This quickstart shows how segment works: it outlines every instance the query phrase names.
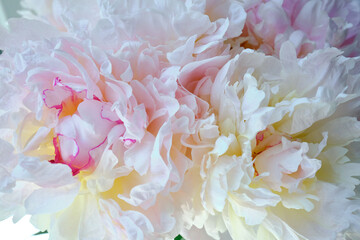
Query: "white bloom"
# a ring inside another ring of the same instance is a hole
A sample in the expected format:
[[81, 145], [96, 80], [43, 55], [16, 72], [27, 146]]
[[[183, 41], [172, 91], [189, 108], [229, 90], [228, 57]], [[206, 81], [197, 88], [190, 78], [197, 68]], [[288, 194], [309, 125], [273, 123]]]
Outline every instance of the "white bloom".
[[[360, 123], [353, 115], [357, 116], [359, 111], [360, 75], [356, 68], [359, 59], [346, 59], [335, 49], [328, 49], [315, 52], [302, 59], [297, 59], [295, 49], [290, 43], [284, 43], [280, 51], [280, 59], [247, 50], [234, 57], [209, 79], [210, 84], [202, 84], [206, 76], [200, 75], [192, 83], [192, 89], [203, 87], [201, 91], [211, 93], [203, 98], [209, 101], [213, 115], [203, 122], [197, 134], [186, 140], [192, 148], [192, 157], [197, 166], [192, 169], [185, 178], [193, 183], [201, 180], [201, 186], [185, 184], [182, 191], [193, 191], [193, 197], [188, 199], [187, 207], [183, 206], [188, 225], [184, 232], [184, 236], [191, 236], [201, 229], [213, 238], [220, 239], [227, 230], [233, 239], [335, 239], [338, 234], [352, 226], [358, 232], [359, 204], [355, 197], [354, 187], [360, 182], [354, 177], [359, 175], [360, 165], [347, 157], [349, 143], [357, 147], [360, 136]], [[196, 179], [196, 172], [200, 172], [201, 179]]]

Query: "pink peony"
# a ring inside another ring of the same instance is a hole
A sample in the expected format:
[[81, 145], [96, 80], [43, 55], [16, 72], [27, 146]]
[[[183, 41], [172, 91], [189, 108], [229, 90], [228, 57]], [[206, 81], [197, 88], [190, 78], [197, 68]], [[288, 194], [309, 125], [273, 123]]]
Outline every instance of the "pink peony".
[[294, 0], [76, 0], [22, 0], [22, 18], [9, 20], [6, 27], [0, 27], [0, 220], [12, 217], [14, 223], [29, 213], [33, 225], [42, 231], [48, 230], [50, 239], [68, 240], [85, 239], [174, 239], [179, 233], [187, 239], [228, 239], [289, 240], [310, 239], [319, 240], [356, 238], [360, 231], [359, 179], [360, 99], [359, 43], [360, 7], [358, 0]]
[[243, 5], [247, 13], [247, 19], [245, 24], [244, 33], [234, 44], [239, 44], [246, 48], [258, 49], [267, 54], [272, 55], [278, 55], [282, 44], [286, 41], [290, 41], [295, 45], [298, 56], [305, 56], [316, 49], [332, 46], [343, 50], [346, 56], [358, 56], [360, 20], [360, 5], [358, 1], [354, 0], [341, 1], [323, 0], [319, 1], [291, 0], [277, 1], [245, 1]]
[[155, 49], [162, 52], [161, 58], [166, 59], [170, 64], [182, 66], [190, 62], [204, 59], [218, 55], [226, 55], [230, 45], [224, 44], [225, 40], [239, 36], [242, 32], [246, 17], [246, 13], [240, 3], [234, 0], [223, 0], [219, 1], [209, 0], [204, 1], [192, 0], [185, 1], [181, 0], [168, 1], [164, 0], [104, 0], [100, 1], [92, 0], [82, 0], [75, 3], [67, 0], [41, 0], [42, 4], [33, 0], [23, 0], [22, 5], [26, 8], [21, 12], [24, 17], [46, 22], [54, 26], [61, 31], [68, 32], [82, 39], [91, 40], [93, 45], [116, 52], [125, 47], [124, 43], [132, 43], [132, 46], [141, 45], [145, 42]]
[[[10, 93], [1, 97], [2, 156], [10, 156], [1, 160], [1, 172], [0, 217], [4, 219], [13, 215], [15, 222], [27, 213], [32, 215], [32, 223], [41, 230], [48, 230], [53, 239], [116, 239], [120, 236], [131, 239], [147, 239], [176, 236], [172, 202], [168, 195], [180, 188], [185, 171], [192, 165], [186, 154], [188, 149], [180, 144], [181, 135], [193, 133], [195, 117], [201, 117], [207, 109], [198, 109], [195, 96], [177, 86], [178, 67], [169, 65], [161, 59], [162, 52], [151, 47], [145, 43], [140, 44], [128, 42], [115, 54], [106, 52], [88, 42], [82, 42], [43, 23], [33, 20], [11, 20], [9, 33], [3, 31], [0, 45], [4, 52], [1, 57], [1, 73], [2, 89]], [[31, 25], [33, 32], [27, 32], [26, 27]]]

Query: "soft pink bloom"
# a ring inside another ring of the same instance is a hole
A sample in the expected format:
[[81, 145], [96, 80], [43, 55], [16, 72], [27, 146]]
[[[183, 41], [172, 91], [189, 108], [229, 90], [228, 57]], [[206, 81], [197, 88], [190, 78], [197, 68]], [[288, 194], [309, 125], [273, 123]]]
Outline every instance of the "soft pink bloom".
[[357, 0], [137, 0], [22, 0], [22, 18], [8, 20], [8, 29], [0, 27], [0, 88], [0, 220], [13, 216], [14, 223], [27, 214], [32, 215], [31, 222], [41, 230], [48, 230], [51, 239], [67, 240], [86, 239], [172, 239], [180, 233], [187, 239], [250, 239], [266, 240], [281, 239], [292, 240], [307, 239], [324, 240], [355, 236], [359, 232], [360, 224], [358, 192], [360, 121], [360, 88], [359, 53], [360, 5]]
[[229, 51], [229, 46], [223, 43], [228, 39], [237, 37], [241, 34], [246, 18], [246, 14], [240, 2], [233, 0], [223, 0], [219, 1], [209, 0], [190, 0], [186, 1], [180, 0], [169, 1], [165, 0], [156, 1], [152, 0], [105, 0], [101, 1], [91, 0], [82, 0], [75, 3], [67, 0], [41, 0], [41, 5], [39, 1], [25, 0], [22, 2], [25, 9], [21, 12], [24, 17], [47, 22], [62, 31], [70, 33], [82, 39], [90, 39], [92, 44], [104, 49], [116, 52], [125, 47], [124, 42], [131, 44], [132, 46], [141, 45], [146, 42], [155, 49], [162, 52], [159, 57], [174, 65], [182, 66], [190, 62], [204, 59], [218, 55], [224, 55]]
[[[194, 133], [195, 119], [206, 113], [207, 109], [199, 109], [194, 95], [179, 87], [177, 81], [180, 67], [170, 65], [163, 57], [164, 53], [144, 43], [123, 42], [121, 49], [115, 53], [108, 52], [72, 37], [38, 21], [21, 19], [10, 21], [10, 33], [3, 31], [0, 46], [4, 51], [1, 57], [1, 87], [11, 95], [1, 95], [1, 125], [2, 129], [1, 156], [8, 156], [0, 161], [1, 192], [0, 197], [0, 215], [2, 219], [13, 216], [16, 221], [26, 214], [31, 214], [33, 224], [42, 230], [48, 229], [51, 237], [58, 239], [116, 239], [120, 237], [132, 239], [149, 239], [168, 236], [172, 238], [178, 234], [176, 220], [172, 215], [174, 211], [169, 193], [178, 190], [182, 185], [184, 174], [191, 165], [191, 160], [186, 156], [187, 147], [180, 145], [181, 136]], [[28, 26], [32, 28], [32, 32], [25, 31]]]
[[289, 0], [280, 1], [270, 0], [262, 1], [245, 1], [243, 5], [247, 13], [247, 19], [245, 24], [244, 33], [239, 39], [243, 47], [248, 48], [259, 49], [267, 54], [274, 55], [278, 55], [282, 44], [286, 41], [290, 41], [295, 45], [298, 56], [304, 56], [316, 49], [333, 46], [343, 50], [346, 56], [355, 56], [359, 55], [358, 48], [359, 48], [360, 10], [360, 1], [352, 0], [341, 1], [325, 0], [318, 1], [296, 0], [297, 1]]

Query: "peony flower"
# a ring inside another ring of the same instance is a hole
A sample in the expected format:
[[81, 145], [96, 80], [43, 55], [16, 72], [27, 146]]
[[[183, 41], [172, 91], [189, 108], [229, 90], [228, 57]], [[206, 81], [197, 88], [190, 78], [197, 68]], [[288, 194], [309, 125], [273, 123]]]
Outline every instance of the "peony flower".
[[29, 213], [33, 225], [42, 231], [48, 230], [50, 239], [172, 239], [180, 233], [187, 239], [284, 239], [289, 240], [312, 239], [319, 240], [356, 238], [360, 231], [359, 173], [360, 107], [359, 34], [359, 2], [352, 0], [339, 2], [330, 0], [311, 1], [163, 0], [78, 0], [22, 0], [22, 18], [8, 20], [8, 29], [0, 29], [0, 221], [12, 216], [14, 223]]
[[93, 45], [88, 41], [82, 41], [37, 20], [16, 19], [9, 21], [10, 31], [2, 30], [0, 46], [4, 51], [1, 56], [1, 97], [0, 184], [0, 220], [12, 216], [15, 223], [26, 214], [32, 215], [31, 222], [42, 231], [47, 230], [51, 239], [145, 239], [174, 238], [179, 232], [174, 232], [176, 220], [173, 216], [174, 209], [169, 193], [177, 191], [182, 184], [185, 171], [192, 165], [186, 154], [187, 148], [180, 144], [180, 137], [193, 133], [195, 115], [200, 117], [208, 109], [199, 109], [194, 95], [178, 87], [177, 80], [179, 67], [170, 65], [162, 57], [164, 53], [151, 47], [146, 42], [140, 43], [124, 42], [118, 52], [105, 51]]
[[165, 59], [172, 65], [182, 66], [193, 61], [201, 60], [220, 55], [226, 55], [230, 46], [224, 43], [225, 40], [239, 36], [242, 32], [246, 17], [246, 13], [240, 3], [234, 0], [226, 0], [216, 1], [212, 0], [202, 1], [195, 0], [185, 1], [181, 0], [167, 1], [144, 0], [136, 1], [125, 0], [79, 1], [75, 4], [71, 1], [63, 0], [42, 0], [42, 4], [33, 0], [23, 0], [22, 4], [25, 9], [21, 11], [22, 15], [27, 18], [40, 20], [48, 23], [62, 31], [71, 33], [82, 39], [90, 39], [95, 46], [116, 52], [124, 46], [124, 42], [141, 43], [146, 42], [155, 49], [161, 51]]
[[258, 49], [263, 52], [270, 55], [278, 55], [281, 47], [284, 42], [289, 41], [295, 45], [298, 56], [305, 56], [316, 49], [320, 49], [331, 46], [344, 50], [344, 56], [358, 56], [359, 34], [360, 14], [360, 5], [358, 1], [334, 1], [330, 0], [314, 1], [302, 1], [285, 0], [283, 1], [244, 1], [243, 5], [247, 13], [247, 17], [244, 32], [241, 37], [232, 42], [233, 44], [242, 46], [246, 48]]
[[[192, 148], [191, 155], [195, 165], [185, 174], [185, 182], [181, 191], [175, 194], [182, 200], [178, 203], [183, 212], [185, 224], [182, 235], [192, 240], [198, 237], [217, 239], [229, 238], [236, 239], [335, 239], [339, 234], [344, 237], [359, 231], [359, 203], [355, 188], [360, 182], [354, 176], [359, 176], [360, 164], [354, 161], [360, 136], [359, 107], [359, 72], [356, 67], [359, 59], [342, 57], [339, 50], [332, 48], [315, 51], [302, 59], [297, 59], [295, 46], [289, 42], [282, 44], [280, 52], [280, 59], [250, 50], [242, 51], [210, 76], [199, 74], [195, 78], [187, 77], [181, 81], [186, 85], [191, 80], [192, 85], [187, 87], [192, 92], [197, 88], [200, 97], [210, 104], [210, 116], [202, 120], [195, 134], [183, 139], [183, 144]], [[212, 66], [205, 66], [203, 72], [209, 72]]]

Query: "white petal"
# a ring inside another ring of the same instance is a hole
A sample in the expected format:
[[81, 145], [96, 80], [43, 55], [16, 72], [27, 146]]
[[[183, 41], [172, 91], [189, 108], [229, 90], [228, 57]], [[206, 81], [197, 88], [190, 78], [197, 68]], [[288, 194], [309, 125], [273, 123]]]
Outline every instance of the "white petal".
[[53, 213], [61, 210], [66, 208], [71, 205], [78, 193], [80, 187], [80, 183], [73, 184], [55, 188], [43, 188], [36, 190], [26, 199], [25, 203], [25, 207], [28, 214], [34, 214]]
[[15, 178], [20, 179], [26, 181], [33, 182], [40, 186], [45, 187], [58, 187], [76, 182], [77, 181], [73, 178], [71, 169], [67, 165], [61, 164], [53, 164], [47, 161], [41, 161], [37, 158], [23, 157], [20, 161], [19, 165], [13, 170], [12, 174]]

